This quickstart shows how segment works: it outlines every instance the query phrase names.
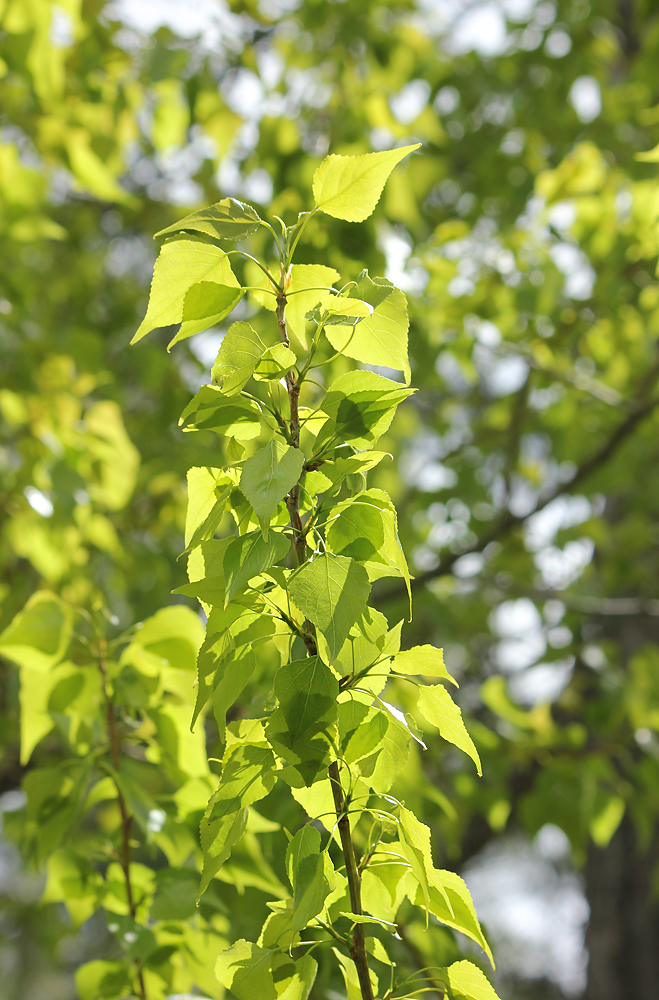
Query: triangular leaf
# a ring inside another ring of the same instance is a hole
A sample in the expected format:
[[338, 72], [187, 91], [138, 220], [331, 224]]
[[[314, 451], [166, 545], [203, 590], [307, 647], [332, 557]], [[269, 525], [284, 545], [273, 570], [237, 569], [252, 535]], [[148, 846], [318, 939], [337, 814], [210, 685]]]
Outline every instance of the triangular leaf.
[[479, 775], [482, 774], [481, 764], [478, 752], [471, 738], [464, 725], [461, 710], [455, 703], [445, 688], [440, 685], [424, 685], [420, 687], [419, 694], [418, 709], [427, 721], [438, 728], [442, 737], [469, 755], [475, 764]]
[[178, 233], [188, 231], [197, 231], [216, 238], [234, 240], [242, 240], [256, 231], [261, 223], [260, 217], [252, 206], [229, 197], [213, 205], [191, 214], [155, 234], [156, 238], [172, 233]]
[[449, 988], [451, 1000], [500, 1000], [487, 978], [481, 970], [467, 959], [453, 964], [447, 968], [441, 970], [442, 976], [447, 982]]
[[308, 923], [322, 911], [328, 896], [335, 886], [333, 866], [327, 853], [321, 850], [321, 834], [315, 827], [305, 824], [290, 841], [286, 854], [286, 865], [288, 876], [294, 891], [292, 927], [294, 936], [300, 932]]
[[304, 456], [300, 450], [286, 445], [278, 441], [273, 440], [247, 460], [244, 464], [239, 485], [258, 518], [262, 528], [266, 529], [277, 507], [299, 479], [304, 461]]
[[381, 195], [385, 182], [396, 165], [405, 157], [419, 147], [419, 143], [397, 149], [355, 156], [330, 155], [325, 158], [315, 172], [313, 180], [313, 194], [317, 208], [332, 217], [352, 222], [361, 222], [371, 215]]
[[232, 324], [226, 332], [211, 371], [212, 383], [218, 386], [226, 396], [232, 396], [240, 392], [251, 376], [266, 348], [259, 335], [249, 323], [240, 321]]
[[179, 420], [179, 424], [185, 431], [206, 430], [213, 430], [226, 437], [232, 437], [241, 441], [250, 440], [258, 436], [261, 430], [260, 411], [256, 403], [252, 400], [244, 397], [228, 396], [216, 386], [205, 384], [199, 391], [184, 410]]
[[341, 275], [334, 269], [323, 265], [294, 264], [291, 268], [290, 275], [290, 282], [286, 287], [287, 301], [285, 311], [285, 316], [289, 333], [296, 337], [305, 350], [308, 346], [306, 334], [306, 313], [315, 306], [319, 299], [319, 289], [331, 288]]
[[[131, 343], [136, 343], [153, 329], [183, 323], [183, 326], [170, 345], [212, 325], [230, 312], [241, 298], [243, 291], [232, 272], [227, 255], [221, 249], [201, 238], [182, 237], [168, 240], [162, 247], [154, 269], [147, 313]], [[203, 287], [187, 297], [192, 288], [201, 283]]]
[[352, 559], [327, 553], [305, 564], [289, 578], [288, 589], [292, 600], [308, 619], [319, 628], [327, 641], [330, 659], [338, 655], [352, 626], [365, 609], [370, 591], [370, 586], [365, 569]]
[[230, 602], [233, 596], [253, 577], [258, 575], [285, 557], [290, 548], [290, 541], [285, 535], [278, 531], [269, 532], [268, 538], [264, 539], [260, 531], [254, 531], [232, 539], [226, 551], [223, 563], [226, 585], [225, 606]]
[[398, 383], [372, 372], [364, 371], [353, 371], [340, 376], [331, 385], [322, 404], [322, 410], [331, 418], [320, 432], [317, 448], [334, 434], [341, 440], [350, 442], [356, 449], [368, 449], [389, 428], [398, 405], [415, 391], [403, 387]]
[[[407, 313], [406, 298], [403, 292], [384, 279], [378, 277], [379, 286], [372, 282], [375, 288], [382, 287], [388, 294], [375, 309], [372, 315], [365, 316], [352, 330], [330, 325], [325, 328], [325, 335], [334, 348], [349, 357], [371, 364], [403, 371], [406, 386], [410, 380], [410, 372], [408, 356], [408, 334], [409, 322]], [[348, 295], [354, 295], [357, 290], [353, 288]]]
[[454, 678], [449, 674], [444, 663], [443, 651], [430, 645], [420, 645], [411, 649], [397, 652], [391, 662], [391, 669], [396, 673], [411, 676], [426, 676], [440, 678], [448, 681], [457, 687], [458, 685]]

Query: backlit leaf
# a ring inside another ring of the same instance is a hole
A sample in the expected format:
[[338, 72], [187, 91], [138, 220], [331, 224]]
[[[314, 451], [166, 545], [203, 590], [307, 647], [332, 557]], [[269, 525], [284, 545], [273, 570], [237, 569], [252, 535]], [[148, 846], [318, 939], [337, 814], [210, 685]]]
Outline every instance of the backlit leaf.
[[328, 896], [335, 886], [334, 871], [328, 853], [321, 850], [321, 838], [320, 831], [306, 823], [297, 833], [290, 842], [286, 853], [286, 865], [288, 876], [294, 891], [292, 926], [294, 936], [322, 911]]
[[257, 231], [261, 223], [260, 217], [252, 206], [229, 197], [224, 199], [213, 205], [191, 214], [155, 234], [156, 238], [170, 234], [188, 231], [197, 231], [218, 239], [241, 240]]
[[226, 437], [233, 437], [241, 440], [249, 440], [258, 436], [261, 430], [260, 411], [257, 405], [253, 400], [240, 396], [227, 396], [216, 386], [207, 384], [202, 387], [184, 410], [179, 420], [179, 425], [186, 431], [203, 430], [213, 430]]
[[338, 655], [352, 626], [365, 609], [370, 591], [370, 586], [365, 569], [352, 559], [342, 556], [327, 554], [316, 558], [301, 567], [289, 578], [288, 589], [292, 600], [308, 619], [320, 629], [326, 639], [331, 660]]
[[396, 165], [406, 156], [418, 148], [420, 143], [406, 147], [356, 156], [344, 156], [332, 154], [325, 158], [315, 172], [313, 180], [313, 194], [317, 208], [330, 216], [352, 222], [362, 222], [373, 212], [382, 192], [385, 182]]
[[471, 738], [464, 725], [460, 708], [456, 704], [442, 684], [437, 685], [424, 685], [420, 687], [418, 709], [427, 721], [438, 728], [442, 737], [469, 755], [475, 763], [479, 775], [483, 774], [478, 752]]
[[412, 676], [426, 676], [440, 678], [458, 686], [455, 680], [448, 672], [444, 664], [443, 651], [430, 645], [420, 645], [411, 649], [397, 652], [391, 662], [391, 669], [396, 673]]
[[[335, 349], [340, 350], [347, 356], [364, 362], [403, 371], [406, 385], [410, 382], [410, 372], [408, 356], [408, 320], [405, 294], [383, 278], [376, 278], [380, 286], [372, 282], [376, 288], [381, 287], [389, 293], [375, 309], [372, 315], [368, 315], [355, 326], [354, 331], [347, 331], [345, 327], [329, 326], [325, 327], [325, 335]], [[355, 294], [358, 289], [351, 289], [349, 296]]]
[[331, 385], [322, 404], [322, 409], [331, 419], [320, 432], [319, 441], [328, 440], [333, 432], [340, 440], [350, 442], [357, 449], [369, 449], [389, 427], [398, 405], [414, 391], [403, 387], [398, 383], [372, 372], [362, 371], [353, 371], [340, 376]]
[[240, 321], [232, 324], [224, 336], [215, 362], [211, 371], [212, 382], [219, 387], [226, 396], [232, 396], [240, 392], [251, 376], [266, 348], [258, 334], [249, 323]]
[[278, 505], [290, 491], [301, 475], [304, 457], [300, 450], [286, 445], [279, 441], [273, 440], [247, 460], [243, 467], [240, 482], [240, 488], [253, 508], [261, 524], [262, 528], [266, 529]]
[[254, 531], [232, 539], [225, 553], [223, 563], [226, 585], [225, 607], [234, 595], [253, 578], [284, 558], [290, 549], [290, 539], [280, 531], [269, 532], [268, 538], [264, 539], [261, 531]]
[[443, 977], [447, 980], [452, 1000], [500, 1000], [487, 978], [481, 970], [471, 962], [467, 960], [454, 963], [442, 971]]

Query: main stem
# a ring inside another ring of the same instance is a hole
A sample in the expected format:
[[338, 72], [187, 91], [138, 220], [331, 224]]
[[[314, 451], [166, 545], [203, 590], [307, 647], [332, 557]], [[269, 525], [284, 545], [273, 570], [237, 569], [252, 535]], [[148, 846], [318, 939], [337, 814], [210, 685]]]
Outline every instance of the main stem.
[[[349, 889], [351, 911], [355, 914], [362, 915], [361, 890], [361, 879], [355, 855], [345, 797], [341, 782], [338, 762], [334, 760], [328, 768]], [[363, 1000], [375, 1000], [369, 973], [365, 942], [364, 925], [357, 923], [353, 929], [350, 955], [355, 964]], [[293, 535], [293, 540], [298, 566], [307, 561], [307, 547], [299, 511], [300, 486], [299, 481], [291, 490], [286, 499]], [[299, 420], [299, 398], [300, 388], [292, 370], [285, 375], [290, 407], [289, 437], [292, 447], [299, 448], [300, 425]], [[277, 299], [277, 318], [281, 339], [286, 348], [290, 345], [285, 317], [286, 296], [282, 292]], [[305, 624], [305, 644], [309, 656], [317, 655], [314, 625], [307, 620]]]
[[[109, 693], [107, 681], [107, 647], [105, 638], [100, 636], [98, 663], [102, 681], [102, 689], [106, 712], [106, 719], [111, 757], [115, 771], [118, 775], [121, 765], [121, 747], [112, 700]], [[120, 788], [116, 782], [117, 797], [121, 818], [121, 850], [119, 854], [119, 860], [124, 876], [127, 900], [131, 917], [135, 919], [136, 911], [130, 875], [130, 831], [132, 819]], [[137, 973], [141, 1000], [146, 1000], [146, 993], [143, 972], [140, 968]]]

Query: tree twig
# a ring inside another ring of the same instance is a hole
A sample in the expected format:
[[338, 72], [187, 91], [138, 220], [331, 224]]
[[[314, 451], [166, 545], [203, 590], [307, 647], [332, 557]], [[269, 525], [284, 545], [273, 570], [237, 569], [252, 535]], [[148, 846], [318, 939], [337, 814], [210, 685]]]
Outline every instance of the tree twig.
[[[360, 915], [362, 911], [361, 894], [361, 880], [355, 856], [345, 798], [341, 783], [338, 762], [334, 761], [329, 768], [329, 777], [332, 790], [348, 885], [352, 912]], [[375, 1000], [369, 973], [363, 924], [358, 923], [353, 928], [350, 955], [355, 965], [363, 1000]], [[299, 512], [300, 485], [298, 481], [286, 498], [286, 502], [293, 534], [293, 542], [298, 566], [307, 561], [307, 543]], [[289, 428], [291, 445], [298, 449], [300, 428], [298, 407], [300, 387], [296, 381], [294, 371], [288, 371], [286, 381], [290, 404], [290, 415]], [[277, 318], [282, 344], [290, 346], [285, 316], [286, 296], [282, 292], [277, 299]], [[317, 648], [314, 625], [306, 619], [304, 641], [309, 656], [317, 656]]]
[[[435, 568], [420, 574], [411, 581], [412, 589], [418, 589], [433, 580], [449, 573], [458, 559], [467, 554], [482, 552], [488, 545], [497, 540], [522, 523], [529, 517], [545, 508], [549, 503], [565, 492], [568, 487], [573, 489], [608, 461], [622, 443], [635, 429], [639, 423], [653, 412], [659, 404], [659, 398], [642, 401], [638, 401], [627, 417], [615, 430], [602, 447], [580, 465], [569, 483], [558, 486], [540, 498], [532, 511], [523, 515], [516, 515], [508, 510], [490, 530], [472, 545], [460, 552], [447, 554]], [[406, 591], [404, 583], [392, 587], [377, 594], [377, 602], [381, 603], [403, 597]], [[659, 366], [655, 366], [648, 374], [644, 384], [648, 387], [654, 382], [659, 372]]]
[[[105, 706], [110, 752], [115, 773], [119, 773], [121, 765], [121, 746], [112, 699], [109, 693], [107, 678], [107, 641], [101, 634], [98, 638], [98, 665], [102, 680], [102, 690]], [[115, 779], [115, 784], [121, 819], [121, 850], [119, 856], [120, 863], [124, 876], [128, 906], [131, 918], [135, 920], [136, 910], [130, 875], [130, 831], [132, 819], [120, 787]], [[142, 969], [138, 969], [137, 975], [141, 1000], [147, 1000]]]

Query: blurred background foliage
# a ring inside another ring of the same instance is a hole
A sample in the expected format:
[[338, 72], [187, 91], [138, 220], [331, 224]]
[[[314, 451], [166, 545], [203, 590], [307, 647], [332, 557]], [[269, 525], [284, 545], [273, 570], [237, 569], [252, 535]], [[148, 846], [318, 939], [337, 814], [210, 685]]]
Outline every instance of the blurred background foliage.
[[[150, 235], [199, 205], [232, 194], [288, 219], [307, 206], [313, 170], [328, 150], [352, 154], [421, 140], [424, 149], [393, 175], [374, 217], [357, 228], [335, 221], [306, 229], [304, 254], [354, 278], [364, 265], [404, 287], [410, 302], [412, 381], [420, 392], [403, 406], [386, 444], [397, 460], [372, 475], [398, 502], [402, 541], [416, 572], [416, 612], [406, 642], [443, 645], [484, 763], [482, 781], [429, 735], [430, 752], [412, 757], [405, 776], [407, 797], [435, 831], [442, 865], [465, 873], [500, 959], [499, 984], [503, 998], [586, 997], [590, 1000], [645, 1000], [659, 993], [658, 831], [659, 827], [659, 473], [659, 326], [657, 157], [638, 157], [659, 143], [659, 12], [652, 0], [343, 0], [196, 0], [61, 0], [0, 0], [0, 208], [1, 626], [5, 626], [35, 590], [47, 589], [84, 608], [100, 596], [123, 628], [180, 599], [169, 595], [181, 583], [186, 469], [214, 462], [211, 434], [182, 437], [176, 420], [193, 392], [208, 376], [223, 330], [209, 331], [165, 354], [166, 332], [126, 350], [144, 310], [156, 247]], [[43, 883], [6, 842], [0, 845], [1, 1000], [73, 998], [73, 969], [103, 945], [97, 927], [72, 928], [55, 904], [38, 904]], [[22, 806], [16, 670], [4, 660], [0, 672], [0, 808], [7, 818]], [[405, 614], [405, 594], [382, 583], [376, 600], [394, 622]], [[413, 944], [428, 963], [455, 944], [421, 933]], [[235, 938], [250, 925], [250, 893], [232, 898]], [[52, 735], [34, 753], [41, 765], [59, 752]]]

